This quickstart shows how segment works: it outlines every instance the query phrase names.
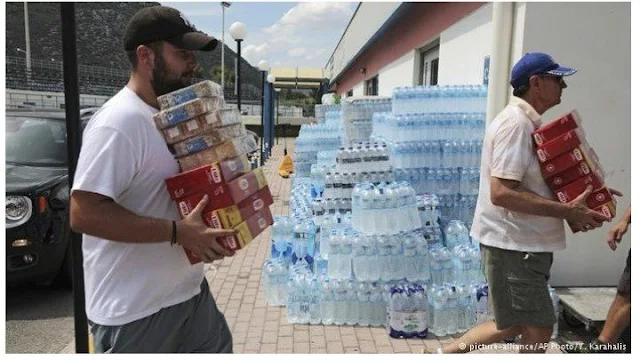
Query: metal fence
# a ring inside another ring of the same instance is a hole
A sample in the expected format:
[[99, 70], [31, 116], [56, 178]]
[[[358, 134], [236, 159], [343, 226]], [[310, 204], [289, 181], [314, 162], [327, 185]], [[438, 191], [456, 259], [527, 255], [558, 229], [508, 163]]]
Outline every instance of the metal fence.
[[[48, 61], [39, 59], [33, 59], [29, 70], [25, 58], [8, 56], [6, 60], [6, 89], [12, 89], [45, 92], [64, 92], [63, 71], [63, 62], [52, 59]], [[129, 70], [78, 64], [78, 77], [79, 89], [81, 94], [104, 96], [112, 96], [125, 86], [129, 78]], [[262, 95], [261, 89], [250, 83], [243, 83], [241, 91], [243, 100], [260, 100]], [[233, 101], [237, 98], [234, 86], [225, 86], [224, 93], [226, 101]]]

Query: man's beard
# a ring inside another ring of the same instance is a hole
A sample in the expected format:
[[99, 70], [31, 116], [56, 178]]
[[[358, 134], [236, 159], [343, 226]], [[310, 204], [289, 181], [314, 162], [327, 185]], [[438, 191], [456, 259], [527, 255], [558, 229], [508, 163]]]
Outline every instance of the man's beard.
[[[161, 56], [156, 55], [154, 61], [154, 66], [152, 70], [152, 76], [151, 83], [157, 97], [182, 88], [192, 84], [195, 78], [196, 77], [191, 76], [188, 78], [183, 77], [173, 78], [169, 77], [169, 70], [165, 61]], [[183, 76], [187, 75], [185, 72]]]

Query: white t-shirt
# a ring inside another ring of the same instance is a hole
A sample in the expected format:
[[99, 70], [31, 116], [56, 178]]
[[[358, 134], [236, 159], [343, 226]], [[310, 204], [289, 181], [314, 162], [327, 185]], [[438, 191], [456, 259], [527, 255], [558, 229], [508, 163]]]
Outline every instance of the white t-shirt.
[[[164, 180], [180, 171], [178, 165], [152, 120], [152, 116], [157, 110], [147, 104], [126, 86], [99, 109], [89, 122], [83, 134], [83, 141], [72, 190], [79, 190], [96, 193], [112, 198], [116, 203], [140, 216], [176, 220], [180, 218], [175, 204], [169, 197]], [[204, 274], [203, 264], [191, 265], [181, 247], [171, 247], [168, 241], [161, 243], [127, 243], [108, 240], [83, 234], [83, 246], [86, 310], [89, 320], [102, 325], [114, 326], [126, 324], [153, 314], [163, 308], [183, 302], [198, 294]]]
[[541, 117], [532, 106], [518, 97], [514, 97], [508, 106], [500, 112], [487, 128], [484, 141], [481, 161], [479, 194], [470, 235], [484, 245], [510, 250], [534, 252], [551, 252], [564, 249], [566, 244], [563, 220], [557, 218], [533, 215], [512, 211], [492, 204], [490, 197], [490, 187], [491, 177], [520, 181], [523, 187], [545, 198], [556, 200], [543, 178], [534, 150], [534, 146], [531, 134], [541, 125]]

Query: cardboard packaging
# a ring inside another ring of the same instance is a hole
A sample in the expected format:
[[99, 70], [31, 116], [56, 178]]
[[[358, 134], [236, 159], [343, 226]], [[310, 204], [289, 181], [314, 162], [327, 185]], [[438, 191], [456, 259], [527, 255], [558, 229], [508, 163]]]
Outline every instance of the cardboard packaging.
[[584, 134], [581, 130], [576, 128], [567, 132], [562, 135], [551, 140], [539, 146], [536, 150], [537, 157], [542, 164], [562, 154], [572, 150], [582, 144], [587, 144]]
[[172, 199], [176, 200], [185, 196], [193, 194], [213, 185], [226, 183], [238, 177], [251, 171], [251, 166], [246, 156], [242, 155], [216, 163], [204, 165], [176, 175], [165, 180], [167, 188]]
[[205, 193], [209, 198], [208, 205], [204, 207], [203, 213], [210, 212], [218, 209], [225, 208], [240, 202], [264, 187], [267, 186], [267, 181], [261, 168], [257, 168], [251, 172], [241, 176], [233, 180], [226, 184], [220, 184], [202, 188], [201, 190], [185, 196], [175, 201], [182, 218], [186, 217], [197, 205], [201, 200]]
[[234, 125], [212, 129], [202, 134], [191, 137], [183, 141], [173, 144], [173, 149], [175, 150], [176, 156], [184, 156], [202, 151], [228, 140], [246, 135], [246, 131], [243, 124], [236, 124]]
[[[273, 217], [268, 207], [256, 213], [245, 221], [234, 227], [238, 232], [236, 235], [232, 236], [221, 237], [216, 239], [223, 247], [229, 250], [238, 250], [245, 247], [269, 226], [273, 223]], [[200, 258], [190, 251], [185, 248], [185, 252], [191, 264], [195, 264], [201, 261]]]
[[[612, 219], [616, 216], [616, 205], [615, 201], [612, 201], [592, 209], [594, 210], [601, 213], [606, 216]], [[581, 229], [571, 223], [568, 223], [569, 226], [573, 233], [575, 233], [581, 231]]]
[[153, 115], [153, 119], [158, 129], [163, 129], [167, 127], [174, 126], [180, 123], [200, 115], [220, 109], [226, 105], [223, 97], [219, 96], [215, 97], [197, 98], [176, 106], [161, 111]]
[[196, 98], [209, 97], [222, 97], [224, 96], [222, 88], [219, 84], [209, 80], [205, 80], [184, 88], [168, 93], [157, 98], [162, 110], [185, 103]]
[[604, 180], [594, 173], [591, 173], [559, 189], [554, 191], [555, 194], [559, 201], [566, 203], [572, 201], [586, 190], [587, 186], [591, 185], [594, 189], [598, 189], [602, 188], [604, 184]]
[[273, 203], [273, 199], [269, 187], [265, 186], [257, 192], [239, 203], [226, 208], [220, 209], [205, 213], [203, 213], [203, 219], [207, 225], [213, 228], [220, 228], [229, 229], [236, 226], [250, 217], [255, 213], [269, 207]]
[[258, 146], [253, 136], [251, 135], [245, 135], [245, 136], [227, 141], [224, 142], [197, 153], [178, 158], [179, 165], [182, 171], [186, 171], [204, 164], [217, 162], [251, 152], [257, 150]]
[[594, 163], [590, 165], [587, 161], [581, 161], [576, 165], [555, 175], [550, 177], [546, 180], [551, 189], [556, 190], [584, 176], [588, 175], [593, 172], [600, 178], [604, 179], [604, 172]]
[[163, 134], [167, 144], [171, 145], [192, 137], [203, 134], [213, 129], [241, 123], [240, 115], [237, 107], [233, 107], [225, 106], [225, 108], [216, 110], [208, 113], [197, 116], [195, 118], [179, 123], [175, 126], [162, 129]]
[[539, 146], [544, 144], [544, 143], [556, 138], [571, 130], [581, 127], [582, 120], [576, 110], [572, 110], [572, 111], [563, 115], [558, 119], [541, 127], [532, 134], [535, 144]]

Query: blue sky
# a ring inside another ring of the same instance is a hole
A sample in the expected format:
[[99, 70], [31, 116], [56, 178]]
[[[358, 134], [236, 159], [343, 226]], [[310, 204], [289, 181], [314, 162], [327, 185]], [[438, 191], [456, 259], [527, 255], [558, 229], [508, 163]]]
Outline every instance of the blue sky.
[[[346, 27], [359, 2], [232, 2], [231, 6], [225, 10], [225, 43], [235, 52], [236, 44], [229, 34], [229, 27], [236, 21], [242, 22], [247, 26], [248, 34], [242, 44], [242, 56], [255, 66], [264, 58], [274, 67], [324, 67]], [[222, 10], [219, 2], [163, 2], [160, 4], [177, 8], [200, 30], [220, 39], [222, 30]]]

